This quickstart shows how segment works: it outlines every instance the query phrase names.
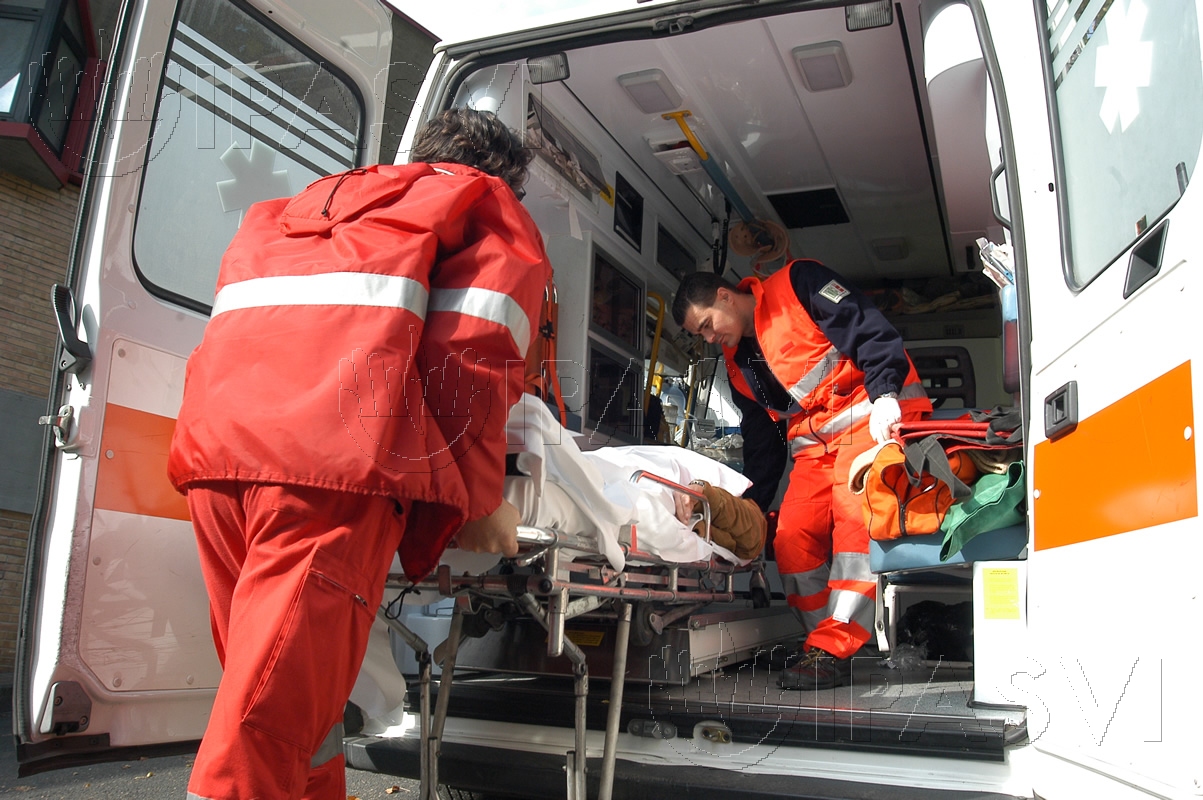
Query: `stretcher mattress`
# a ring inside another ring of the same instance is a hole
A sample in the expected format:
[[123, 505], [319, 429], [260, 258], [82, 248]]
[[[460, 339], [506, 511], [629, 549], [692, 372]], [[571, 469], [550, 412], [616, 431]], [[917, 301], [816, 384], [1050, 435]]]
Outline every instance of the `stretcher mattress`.
[[[647, 480], [634, 485], [630, 480], [633, 473], [641, 469], [682, 485], [699, 478], [739, 496], [751, 484], [740, 473], [698, 453], [674, 446], [621, 446], [582, 451], [573, 433], [563, 428], [544, 403], [529, 394], [512, 409], [506, 426], [509, 452], [517, 454], [517, 465], [523, 475], [506, 477], [505, 496], [519, 511], [523, 524], [596, 537], [599, 551], [617, 569], [624, 569], [626, 559], [620, 539], [624, 526], [633, 525], [638, 549], [677, 564], [708, 560], [714, 553], [736, 564], [745, 563], [724, 548], [705, 541], [675, 517], [673, 491]], [[450, 550], [444, 560], [452, 560], [457, 571], [461, 560], [466, 571], [485, 571], [478, 557], [470, 561]]]

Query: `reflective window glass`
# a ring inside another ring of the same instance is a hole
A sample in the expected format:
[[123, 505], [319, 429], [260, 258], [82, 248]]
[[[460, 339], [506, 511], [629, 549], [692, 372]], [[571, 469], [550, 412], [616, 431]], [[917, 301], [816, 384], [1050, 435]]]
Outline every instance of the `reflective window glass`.
[[361, 100], [349, 84], [326, 65], [283, 38], [256, 17], [227, 0], [187, 0], [181, 7], [158, 101], [155, 130], [148, 151], [134, 239], [134, 260], [145, 282], [203, 308], [212, 304], [220, 260], [247, 208], [255, 202], [295, 194], [318, 177], [348, 169], [356, 164], [362, 117]]
[[1203, 135], [1203, 74], [1195, 2], [1183, 0], [1047, 0], [1046, 23], [1061, 149], [1068, 250], [1073, 285], [1083, 286], [1124, 253], [1133, 241], [1173, 207], [1195, 171]]
[[11, 113], [15, 106], [22, 77], [28, 65], [26, 56], [36, 23], [30, 20], [0, 18], [0, 114]]

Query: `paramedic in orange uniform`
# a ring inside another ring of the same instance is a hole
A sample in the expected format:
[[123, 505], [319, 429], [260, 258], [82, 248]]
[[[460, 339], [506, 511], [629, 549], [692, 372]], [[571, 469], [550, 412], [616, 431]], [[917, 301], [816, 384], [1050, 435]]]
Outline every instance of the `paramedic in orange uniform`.
[[[793, 468], [779, 514], [774, 551], [789, 603], [808, 631], [802, 658], [783, 672], [782, 687], [816, 690], [840, 685], [848, 679], [851, 656], [869, 640], [874, 623], [876, 582], [868, 567], [868, 536], [859, 501], [847, 488], [849, 465], [856, 455], [891, 436], [891, 428], [901, 420], [919, 419], [932, 408], [898, 333], [868, 299], [819, 262], [797, 259], [767, 278], [747, 278], [737, 286], [710, 272], [693, 273], [683, 280], [674, 301], [673, 316], [684, 329], [722, 347], [732, 388], [765, 408], [772, 419], [785, 421]], [[777, 430], [769, 424], [756, 428], [771, 437]]]
[[532, 154], [494, 115], [456, 108], [427, 123], [417, 136], [408, 166], [371, 166], [320, 179], [296, 196], [253, 205], [223, 258], [210, 323], [188, 364], [185, 391], [168, 461], [171, 481], [186, 493], [210, 601], [214, 639], [224, 672], [190, 780], [188, 797], [214, 800], [346, 797], [341, 722], [395, 553], [413, 580], [429, 574], [453, 536], [461, 549], [516, 554], [517, 511], [502, 499], [506, 416], [522, 392], [524, 361], [550, 272], [540, 232], [518, 199]]

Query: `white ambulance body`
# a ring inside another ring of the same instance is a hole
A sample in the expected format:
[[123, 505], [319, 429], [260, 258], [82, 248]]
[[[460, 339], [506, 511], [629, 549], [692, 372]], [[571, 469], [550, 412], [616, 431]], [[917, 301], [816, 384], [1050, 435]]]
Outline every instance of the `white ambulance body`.
[[[1016, 552], [950, 568], [940, 562], [881, 572], [880, 644], [893, 648], [905, 607], [933, 597], [973, 603], [972, 666], [927, 664], [903, 675], [874, 660], [861, 683], [813, 695], [782, 691], [761, 662], [711, 672], [681, 686], [628, 685], [614, 796], [1182, 798], [1203, 796], [1203, 695], [1193, 689], [1203, 654], [1198, 635], [1203, 544], [1198, 505], [1193, 356], [1202, 355], [1193, 240], [1203, 216], [1203, 188], [1190, 189], [1203, 137], [1203, 60], [1196, 0], [918, 0], [850, 5], [828, 2], [670, 2], [437, 48], [423, 83], [430, 43], [382, 4], [256, 0], [126, 0], [101, 108], [66, 292], [59, 293], [64, 342], [47, 421], [53, 433], [30, 550], [13, 713], [23, 771], [196, 747], [220, 676], [187, 511], [163, 472], [188, 356], [204, 331], [221, 254], [251, 202], [295, 193], [318, 176], [387, 158], [402, 161], [419, 123], [453, 104], [495, 111], [537, 150], [524, 202], [544, 234], [559, 288], [558, 366], [572, 424], [596, 444], [640, 441], [656, 296], [670, 299], [680, 276], [711, 262], [734, 279], [780, 267], [782, 252], [758, 264], [737, 234], [762, 230], [791, 256], [819, 259], [860, 287], [888, 293], [883, 305], [912, 348], [961, 347], [972, 361], [973, 406], [1019, 405], [1024, 416], [1027, 517]], [[526, 798], [564, 794], [564, 753], [572, 748], [571, 683], [554, 676], [457, 679], [443, 744], [444, 784]], [[415, 775], [418, 731], [402, 724], [383, 736], [352, 736], [345, 749], [353, 766]], [[665, 387], [707, 383], [695, 351], [668, 318], [652, 369]], [[1010, 288], [981, 292], [979, 238], [1010, 248]], [[640, 735], [647, 723], [671, 723], [674, 737]], [[588, 759], [601, 755], [601, 730], [590, 729]], [[705, 392], [694, 387], [691, 414], [704, 418]]]

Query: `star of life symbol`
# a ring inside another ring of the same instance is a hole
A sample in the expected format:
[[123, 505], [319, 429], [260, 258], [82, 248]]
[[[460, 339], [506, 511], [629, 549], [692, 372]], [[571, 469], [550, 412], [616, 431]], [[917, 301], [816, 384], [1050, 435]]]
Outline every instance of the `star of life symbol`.
[[1141, 112], [1137, 88], [1146, 88], [1150, 85], [1153, 50], [1153, 43], [1140, 40], [1147, 17], [1147, 9], [1142, 0], [1131, 0], [1125, 11], [1123, 0], [1117, 0], [1107, 13], [1105, 31], [1108, 44], [1099, 44], [1096, 56], [1095, 86], [1106, 89], [1100, 110], [1100, 118], [1110, 133], [1114, 133], [1118, 121], [1121, 132], [1126, 130]]
[[235, 177], [231, 180], [220, 181], [216, 183], [224, 212], [237, 211], [243, 212], [256, 202], [291, 195], [291, 190], [287, 171], [273, 171], [276, 154], [276, 150], [254, 138], [250, 148], [250, 158], [246, 156], [245, 149], [233, 144], [220, 156], [220, 160]]

